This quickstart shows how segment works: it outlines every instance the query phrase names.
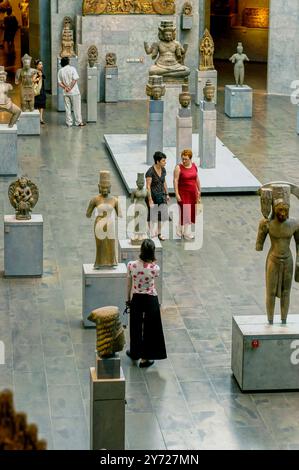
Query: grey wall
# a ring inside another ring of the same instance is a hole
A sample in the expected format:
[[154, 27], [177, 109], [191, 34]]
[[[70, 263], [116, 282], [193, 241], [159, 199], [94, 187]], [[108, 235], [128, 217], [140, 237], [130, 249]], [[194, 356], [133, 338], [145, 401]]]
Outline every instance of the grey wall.
[[40, 58], [44, 64], [44, 72], [46, 76], [46, 89], [51, 90], [51, 44], [50, 37], [51, 33], [50, 18], [50, 0], [30, 0], [30, 34], [29, 39], [30, 53], [34, 59]]

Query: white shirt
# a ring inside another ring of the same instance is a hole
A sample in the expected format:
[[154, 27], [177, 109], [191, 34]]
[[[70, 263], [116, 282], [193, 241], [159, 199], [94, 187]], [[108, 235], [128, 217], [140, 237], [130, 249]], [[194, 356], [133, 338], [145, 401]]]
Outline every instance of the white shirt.
[[155, 286], [154, 279], [159, 276], [160, 270], [159, 266], [153, 262], [149, 263], [145, 263], [139, 259], [139, 260], [129, 262], [127, 268], [128, 274], [132, 279], [132, 294], [136, 293], [139, 294], [146, 294], [150, 295], [157, 296], [157, 292]]
[[[79, 76], [77, 71], [75, 67], [68, 65], [59, 70], [58, 75], [58, 83], [64, 85], [68, 87], [70, 86], [73, 80], [78, 80]], [[77, 82], [72, 89], [70, 90], [72, 91], [66, 92], [63, 88], [63, 94], [69, 96], [80, 95], [80, 91]]]

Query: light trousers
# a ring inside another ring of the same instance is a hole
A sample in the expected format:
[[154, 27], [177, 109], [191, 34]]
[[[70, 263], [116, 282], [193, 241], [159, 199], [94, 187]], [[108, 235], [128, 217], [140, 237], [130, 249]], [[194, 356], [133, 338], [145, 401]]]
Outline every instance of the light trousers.
[[69, 127], [73, 125], [73, 121], [72, 112], [73, 110], [75, 121], [75, 125], [77, 126], [81, 124], [82, 123], [81, 104], [81, 95], [79, 94], [77, 95], [64, 95], [64, 99], [66, 115], [66, 123]]

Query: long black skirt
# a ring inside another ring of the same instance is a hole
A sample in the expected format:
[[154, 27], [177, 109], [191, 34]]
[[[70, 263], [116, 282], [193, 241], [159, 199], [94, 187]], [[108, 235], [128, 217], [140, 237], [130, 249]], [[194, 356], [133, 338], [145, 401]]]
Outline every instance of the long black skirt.
[[146, 359], [163, 359], [167, 358], [164, 336], [162, 326], [158, 297], [156, 296], [145, 294], [134, 294], [132, 299], [130, 311], [130, 353], [132, 358], [137, 360], [141, 358]]

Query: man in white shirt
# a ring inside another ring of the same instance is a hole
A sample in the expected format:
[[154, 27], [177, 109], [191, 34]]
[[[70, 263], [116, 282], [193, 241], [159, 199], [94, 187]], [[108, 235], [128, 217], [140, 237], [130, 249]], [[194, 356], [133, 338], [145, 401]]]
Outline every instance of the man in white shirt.
[[74, 114], [75, 120], [75, 125], [81, 127], [85, 126], [82, 120], [81, 107], [81, 96], [77, 81], [78, 81], [79, 77], [78, 73], [75, 67], [69, 65], [69, 58], [64, 56], [61, 60], [61, 68], [58, 73], [58, 82], [59, 86], [63, 89], [64, 99], [66, 114], [66, 123], [69, 128], [73, 125], [72, 109]]

